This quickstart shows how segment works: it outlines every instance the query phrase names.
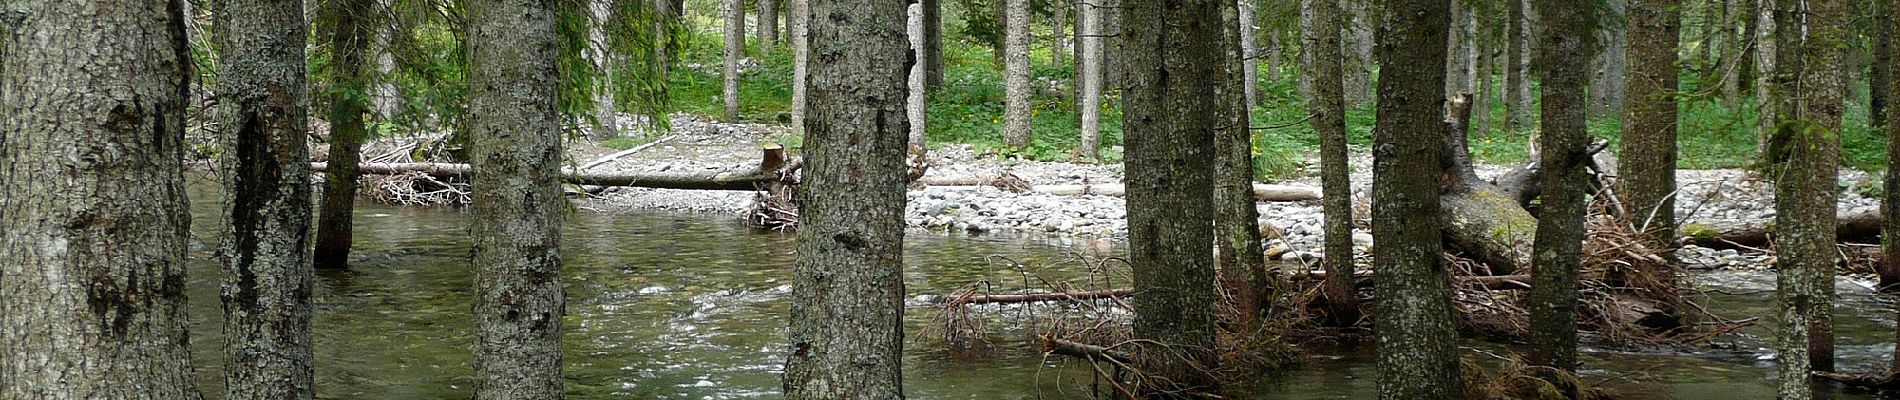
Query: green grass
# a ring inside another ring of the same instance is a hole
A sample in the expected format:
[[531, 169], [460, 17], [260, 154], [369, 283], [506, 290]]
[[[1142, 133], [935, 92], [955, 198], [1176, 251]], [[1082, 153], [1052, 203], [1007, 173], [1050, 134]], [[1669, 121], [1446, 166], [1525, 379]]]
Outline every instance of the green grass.
[[[945, 41], [945, 83], [931, 94], [927, 135], [933, 147], [949, 144], [969, 144], [980, 151], [1039, 160], [1070, 160], [1079, 135], [1079, 114], [1072, 100], [1049, 92], [1073, 90], [1065, 85], [1054, 90], [1042, 89], [1032, 98], [1032, 143], [1024, 150], [1011, 150], [1002, 144], [1003, 76], [986, 46], [955, 40]], [[1718, 98], [1693, 87], [1701, 81], [1685, 75], [1679, 127], [1679, 168], [1691, 169], [1748, 167], [1756, 155], [1754, 98], [1741, 99], [1736, 107], [1724, 107]], [[1319, 142], [1306, 122], [1306, 102], [1297, 95], [1296, 71], [1289, 69], [1283, 77], [1268, 77], [1258, 84], [1264, 104], [1254, 110], [1254, 149], [1256, 174], [1265, 179], [1285, 178], [1309, 169], [1305, 164]], [[669, 78], [675, 110], [710, 116], [723, 116], [722, 79], [718, 72], [723, 55], [718, 34], [702, 32], [689, 35], [685, 53]], [[761, 62], [742, 79], [740, 119], [747, 122], [789, 123], [792, 59], [788, 45], [764, 53], [754, 42], [747, 53]], [[1865, 101], [1852, 101], [1846, 106], [1843, 136], [1843, 166], [1871, 171], [1883, 169], [1885, 138], [1868, 127]], [[1515, 164], [1528, 161], [1526, 143], [1534, 136], [1534, 130], [1514, 132], [1504, 129], [1505, 111], [1500, 98], [1490, 108], [1491, 132], [1474, 136], [1470, 143], [1473, 157], [1482, 163]], [[1112, 93], [1103, 100], [1102, 162], [1118, 162], [1122, 155], [1114, 151], [1123, 141], [1118, 97]], [[1370, 145], [1375, 109], [1370, 101], [1347, 110], [1349, 144], [1358, 152]], [[1068, 82], [1073, 75], [1071, 64], [1052, 65], [1045, 46], [1032, 53], [1032, 79], [1036, 82]], [[1621, 135], [1620, 116], [1601, 116], [1590, 124], [1591, 135], [1616, 143]], [[788, 147], [799, 148], [798, 137], [785, 137]], [[1865, 94], [1865, 84], [1855, 89]]]

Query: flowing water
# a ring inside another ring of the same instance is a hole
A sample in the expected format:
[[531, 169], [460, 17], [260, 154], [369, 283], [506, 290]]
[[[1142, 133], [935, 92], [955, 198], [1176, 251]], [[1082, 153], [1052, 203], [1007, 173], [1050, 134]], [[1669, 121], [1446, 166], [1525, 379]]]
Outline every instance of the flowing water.
[[[563, 251], [568, 301], [565, 357], [568, 394], [575, 399], [742, 399], [778, 397], [794, 240], [790, 235], [751, 231], [729, 215], [603, 214], [582, 211], [567, 219]], [[471, 344], [469, 243], [461, 211], [437, 208], [398, 208], [362, 203], [357, 207], [354, 267], [350, 272], [319, 272], [314, 295], [316, 364], [319, 396], [330, 399], [453, 399], [468, 398]], [[1089, 376], [1082, 363], [1039, 356], [1026, 336], [1033, 318], [995, 318], [989, 329], [999, 348], [977, 357], [949, 355], [931, 335], [942, 322], [922, 295], [949, 293], [968, 283], [986, 279], [1003, 288], [1041, 287], [1035, 280], [1087, 279], [1091, 274], [1075, 260], [1075, 254], [1114, 254], [1116, 244], [1090, 241], [1054, 242], [994, 235], [974, 237], [912, 231], [906, 238], [906, 287], [913, 296], [907, 315], [906, 391], [912, 399], [991, 399], [1088, 398]], [[1730, 349], [1638, 352], [1586, 349], [1584, 376], [1589, 381], [1614, 380], [1627, 398], [1772, 399], [1773, 363], [1764, 357], [1770, 332], [1758, 327], [1741, 331]], [[1295, 368], [1249, 381], [1243, 398], [1310, 399], [1361, 399], [1374, 397], [1371, 345], [1351, 349], [1312, 344], [1309, 358]], [[194, 193], [194, 260], [190, 273], [192, 348], [202, 385], [208, 393], [221, 393], [218, 268], [208, 257], [217, 222], [215, 191], [199, 184]], [[1894, 304], [1844, 280], [1837, 319], [1842, 369], [1858, 370], [1883, 361], [1892, 352]], [[1698, 284], [1721, 291], [1708, 300], [1715, 311], [1729, 318], [1772, 317], [1772, 274], [1723, 272], [1701, 275]], [[1469, 341], [1469, 353], [1499, 355], [1509, 350], [1497, 345]], [[1841, 392], [1836, 399], [1886, 398], [1873, 393]], [[989, 255], [1002, 255], [1031, 267], [1020, 271]]]

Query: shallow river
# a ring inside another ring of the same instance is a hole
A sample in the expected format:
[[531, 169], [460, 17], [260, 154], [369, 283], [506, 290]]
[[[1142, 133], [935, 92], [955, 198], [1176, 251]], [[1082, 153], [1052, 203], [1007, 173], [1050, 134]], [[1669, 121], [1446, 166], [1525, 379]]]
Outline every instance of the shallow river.
[[[566, 377], [571, 399], [730, 399], [777, 398], [787, 313], [792, 236], [751, 231], [734, 217], [662, 214], [619, 215], [581, 212], [568, 219], [563, 250], [567, 288]], [[398, 208], [362, 203], [358, 206], [354, 268], [350, 272], [318, 274], [314, 330], [319, 394], [328, 399], [460, 399], [469, 396], [470, 344], [468, 240], [459, 210]], [[1026, 336], [1029, 318], [995, 317], [989, 330], [999, 349], [978, 357], [952, 357], [930, 336], [941, 323], [938, 314], [916, 295], [948, 293], [968, 283], [988, 279], [1004, 290], [1022, 288], [1024, 279], [1085, 279], [1088, 275], [1073, 254], [1113, 254], [1115, 245], [1092, 242], [1064, 243], [999, 236], [965, 237], [912, 231], [906, 240], [907, 288], [913, 296], [907, 315], [906, 391], [912, 399], [987, 399], [1088, 398], [1088, 375], [1077, 362], [1039, 356]], [[1587, 380], [1616, 380], [1626, 398], [1772, 399], [1773, 363], [1764, 359], [1768, 331], [1757, 327], [1728, 339], [1733, 349], [1691, 352], [1638, 352], [1586, 349], [1584, 374]], [[1260, 377], [1237, 398], [1314, 399], [1372, 399], [1374, 367], [1368, 345], [1356, 350], [1313, 346], [1311, 357], [1289, 371]], [[1842, 368], [1856, 370], [1883, 361], [1892, 350], [1894, 304], [1844, 280], [1837, 324]], [[190, 294], [193, 355], [206, 393], [221, 393], [218, 270], [203, 246], [194, 246]], [[1697, 279], [1706, 288], [1722, 290], [1709, 300], [1715, 312], [1731, 318], [1772, 315], [1772, 276], [1756, 273], [1711, 273]], [[194, 193], [194, 241], [211, 244], [217, 221], [214, 193], [197, 184]], [[1472, 354], [1502, 354], [1508, 348], [1468, 341]], [[1034, 267], [1018, 273], [989, 255], [1004, 255]], [[1843, 391], [1836, 399], [1897, 398]]]

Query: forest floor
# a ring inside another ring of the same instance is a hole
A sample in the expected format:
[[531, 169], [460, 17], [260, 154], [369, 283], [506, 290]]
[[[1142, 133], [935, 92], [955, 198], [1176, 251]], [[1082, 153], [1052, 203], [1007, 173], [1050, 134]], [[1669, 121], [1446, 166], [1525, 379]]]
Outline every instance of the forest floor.
[[[1116, 196], [1015, 193], [992, 187], [964, 190], [925, 187], [910, 189], [905, 221], [912, 228], [929, 231], [972, 234], [996, 233], [1120, 242], [1126, 235], [1124, 199]], [[726, 124], [680, 113], [674, 117], [674, 132], [645, 150], [590, 168], [598, 172], [674, 172], [697, 169], [743, 171], [757, 166], [762, 144], [781, 143], [796, 149], [800, 143], [786, 126], [760, 124]], [[1773, 220], [1773, 185], [1753, 172], [1740, 169], [1678, 170], [1679, 191], [1675, 214], [1689, 228], [1723, 230], [1764, 225]], [[931, 149], [928, 179], [960, 178], [991, 179], [1006, 171], [1034, 185], [1119, 183], [1123, 177], [1120, 164], [1096, 164], [1029, 160], [983, 153], [966, 144], [950, 144]], [[582, 203], [581, 208], [603, 212], [672, 211], [742, 215], [752, 206], [755, 194], [747, 192], [679, 190], [636, 188], [610, 188]], [[1324, 218], [1318, 201], [1258, 203], [1267, 245], [1284, 260], [1316, 259], [1322, 246], [1321, 228]], [[1866, 172], [1848, 168], [1840, 173], [1840, 212], [1844, 214], [1877, 208], [1880, 201], [1871, 195], [1879, 184]], [[1764, 268], [1767, 255], [1689, 247], [1678, 254], [1694, 268]], [[1371, 164], [1370, 154], [1355, 151], [1351, 160], [1356, 219], [1365, 219]], [[582, 165], [617, 150], [579, 139], [568, 147], [572, 161]], [[1301, 172], [1274, 183], [1319, 188], [1315, 160], [1307, 160]], [[1513, 166], [1480, 164], [1479, 176], [1488, 178], [1509, 170]], [[1369, 230], [1357, 229], [1352, 239], [1361, 251], [1373, 244]]]

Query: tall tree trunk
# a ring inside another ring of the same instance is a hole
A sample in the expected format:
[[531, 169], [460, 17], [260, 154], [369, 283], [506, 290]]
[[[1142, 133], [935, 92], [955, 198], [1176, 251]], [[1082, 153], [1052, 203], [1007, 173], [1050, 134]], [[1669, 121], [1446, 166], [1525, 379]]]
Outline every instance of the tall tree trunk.
[[1528, 129], [1532, 121], [1531, 109], [1532, 99], [1530, 64], [1532, 48], [1530, 10], [1529, 0], [1506, 0], [1509, 11], [1507, 18], [1506, 42], [1508, 47], [1505, 74], [1505, 101], [1507, 116], [1506, 127], [1512, 132], [1520, 132]]
[[473, 242], [475, 349], [473, 367], [475, 400], [563, 398], [561, 339], [566, 304], [561, 284], [560, 223], [568, 205], [561, 190], [561, 117], [557, 109], [556, 24], [555, 1], [480, 0], [470, 2], [469, 77], [472, 213], [469, 229]]
[[1078, 79], [1081, 90], [1080, 100], [1081, 120], [1080, 142], [1075, 152], [1076, 158], [1089, 161], [1097, 160], [1099, 156], [1099, 139], [1101, 128], [1101, 118], [1103, 83], [1103, 63], [1104, 43], [1102, 21], [1103, 8], [1093, 1], [1080, 1], [1080, 28], [1083, 50], [1079, 57], [1081, 61], [1081, 72]]
[[1314, 113], [1310, 123], [1320, 140], [1320, 159], [1324, 224], [1324, 261], [1327, 277], [1323, 285], [1323, 292], [1327, 300], [1327, 322], [1334, 326], [1349, 326], [1357, 323], [1361, 315], [1357, 299], [1353, 292], [1352, 199], [1345, 120], [1345, 108], [1342, 79], [1342, 51], [1340, 7], [1337, 1], [1323, 0], [1309, 0], [1312, 26], [1305, 31], [1305, 47], [1313, 56], [1307, 70], [1314, 83], [1307, 107]]
[[1242, 87], [1244, 91], [1245, 102], [1249, 107], [1263, 103], [1257, 92], [1259, 77], [1259, 64], [1261, 56], [1257, 43], [1256, 14], [1257, 7], [1256, 0], [1238, 0], [1236, 5], [1239, 33], [1239, 42], [1243, 72]]
[[[616, 68], [616, 54], [611, 48], [607, 32], [611, 23], [613, 0], [590, 0], [587, 5], [591, 16], [589, 28], [589, 57], [592, 62], [595, 128], [595, 138], [601, 140], [612, 139], [620, 136], [617, 109], [615, 101], [613, 76]], [[770, 0], [760, 0], [765, 3]]]
[[1013, 149], [1022, 150], [1027, 148], [1031, 140], [1030, 121], [1030, 99], [1032, 91], [1030, 79], [1030, 64], [1028, 44], [1030, 35], [1028, 0], [1004, 0], [1006, 4], [1005, 9], [1006, 24], [1005, 53], [1005, 81], [1006, 100], [1004, 116], [1004, 139], [1007, 146]]
[[1060, 6], [1056, 1], [1050, 1], [1049, 7], [1053, 16], [1048, 23], [1052, 29], [1049, 49], [1051, 65], [1061, 65], [1064, 63], [1063, 44], [1066, 35], [1063, 34], [1067, 18], [1068, 8]]
[[[366, 27], [371, 23], [377, 24], [381, 29], [363, 31], [361, 35], [365, 37], [374, 36], [374, 43], [370, 49], [375, 65], [375, 79], [369, 80], [374, 83], [369, 87], [370, 102], [379, 117], [383, 119], [393, 118], [401, 111], [402, 95], [395, 85], [395, 72], [394, 45], [396, 37], [409, 34], [403, 30], [403, 25], [395, 22], [388, 12], [393, 6], [393, 0], [378, 0], [355, 9], [359, 14], [350, 16], [355, 24], [361, 24]], [[364, 51], [362, 48], [353, 51]]]
[[[1267, 79], [1271, 81], [1276, 81], [1282, 77], [1282, 68], [1284, 63], [1281, 57], [1283, 50], [1280, 37], [1280, 31], [1276, 30], [1268, 33], [1268, 44], [1264, 54], [1265, 60], [1267, 67]], [[1258, 100], [1264, 102], [1264, 98], [1256, 96]]]
[[1720, 83], [1724, 105], [1733, 108], [1741, 96], [1741, 83], [1745, 74], [1747, 65], [1751, 65], [1754, 61], [1747, 55], [1751, 40], [1747, 35], [1747, 27], [1753, 18], [1752, 13], [1748, 12], [1752, 3], [1748, 0], [1719, 0], [1724, 2], [1725, 18], [1727, 22], [1723, 27], [1726, 46], [1723, 50], [1724, 60]]
[[[1809, 1], [1810, 13], [1804, 16], [1798, 0], [1776, 0], [1773, 11], [1775, 22], [1775, 48], [1774, 93], [1812, 93], [1813, 104], [1804, 104], [1802, 96], [1782, 96], [1775, 99], [1776, 123], [1769, 147], [1779, 152], [1767, 154], [1776, 164], [1776, 220], [1773, 227], [1776, 239], [1779, 312], [1782, 323], [1775, 342], [1779, 353], [1780, 397], [1784, 399], [1809, 399], [1808, 371], [1825, 369], [1831, 362], [1831, 348], [1818, 348], [1819, 338], [1830, 336], [1825, 310], [1832, 307], [1828, 291], [1817, 284], [1825, 277], [1830, 281], [1834, 258], [1834, 218], [1820, 217], [1835, 212], [1835, 160], [1838, 156], [1838, 130], [1828, 131], [1821, 111], [1809, 106], [1826, 104], [1831, 89], [1838, 117], [1839, 92], [1822, 81], [1838, 79], [1825, 63], [1839, 60], [1839, 29], [1826, 27], [1825, 22], [1842, 22], [1826, 10], [1839, 11], [1833, 0]], [[1801, 30], [1808, 30], [1810, 36], [1802, 39]], [[1818, 45], [1833, 42], [1833, 46]]]
[[1223, 72], [1219, 62], [1222, 50], [1216, 40], [1222, 33], [1216, 0], [1122, 0], [1122, 11], [1126, 13], [1119, 34], [1128, 50], [1122, 56], [1125, 75], [1123, 124], [1125, 131], [1130, 259], [1135, 266], [1133, 281], [1136, 292], [1155, 294], [1134, 298], [1134, 338], [1168, 345], [1138, 348], [1143, 371], [1165, 379], [1149, 380], [1145, 391], [1184, 389], [1211, 391], [1219, 389], [1210, 371], [1219, 369], [1214, 349], [1217, 332], [1214, 324], [1215, 266], [1208, 244], [1215, 242], [1212, 233], [1214, 169], [1206, 160], [1214, 156], [1217, 115], [1191, 110], [1215, 110], [1223, 105], [1216, 92]]
[[1777, 43], [1780, 33], [1777, 26], [1778, 21], [1774, 11], [1778, 0], [1751, 0], [1756, 2], [1756, 56], [1755, 61], [1757, 76], [1755, 81], [1757, 114], [1756, 132], [1758, 141], [1757, 153], [1763, 163], [1770, 163], [1774, 161], [1766, 159], [1770, 139], [1774, 134], [1779, 115], [1778, 90], [1783, 89], [1778, 86], [1777, 82], [1779, 71], [1777, 63], [1780, 47]]
[[722, 11], [724, 18], [724, 40], [723, 89], [722, 96], [726, 122], [737, 122], [739, 117], [740, 64], [745, 55], [745, 33], [744, 0], [723, 0]]
[[330, 16], [334, 31], [328, 33], [333, 53], [330, 68], [332, 84], [335, 88], [328, 93], [330, 104], [328, 121], [331, 125], [328, 161], [335, 166], [325, 172], [313, 259], [314, 269], [347, 269], [353, 238], [353, 214], [361, 147], [368, 134], [364, 118], [369, 105], [362, 96], [357, 96], [369, 81], [365, 75], [364, 56], [372, 33], [371, 27], [364, 18], [375, 4], [373, 0], [339, 0], [331, 9], [334, 14]]
[[[923, 155], [926, 150], [927, 92], [926, 65], [920, 62], [911, 62], [908, 66], [906, 109], [909, 121], [908, 140], [908, 153], [914, 155]], [[924, 11], [921, 2], [913, 2], [908, 7], [906, 28], [909, 48], [914, 60], [922, 60], [924, 56], [925, 28], [923, 15]]]
[[1453, 0], [1452, 7], [1451, 25], [1448, 35], [1448, 55], [1445, 67], [1447, 71], [1446, 91], [1448, 96], [1464, 93], [1468, 95], [1475, 87], [1475, 67], [1476, 13], [1464, 3]]
[[925, 37], [924, 54], [928, 87], [933, 90], [942, 87], [944, 79], [944, 68], [942, 34], [942, 0], [921, 0], [923, 4]]
[[1887, 91], [1893, 80], [1893, 65], [1889, 61], [1893, 53], [1892, 44], [1894, 22], [1886, 17], [1894, 12], [1891, 4], [1884, 0], [1873, 0], [1874, 16], [1869, 37], [1871, 44], [1871, 58], [1869, 76], [1869, 103], [1870, 123], [1876, 126], [1886, 126], [1890, 95]]
[[[1594, 119], [1619, 116], [1623, 113], [1626, 67], [1625, 50], [1628, 44], [1627, 28], [1621, 23], [1600, 23], [1594, 25], [1592, 34], [1597, 38], [1599, 45], [1592, 58], [1594, 69], [1587, 80], [1589, 93], [1587, 118]], [[1624, 21], [1627, 14], [1626, 0], [1607, 0], [1608, 14], [1603, 16], [1602, 21]]]
[[1678, 116], [1679, 108], [1675, 95], [1678, 89], [1678, 44], [1681, 36], [1683, 0], [1636, 0], [1629, 9], [1627, 24], [1632, 41], [1626, 51], [1630, 66], [1629, 74], [1625, 77], [1628, 91], [1625, 103], [1624, 132], [1618, 153], [1619, 180], [1618, 192], [1637, 226], [1647, 235], [1649, 248], [1666, 249], [1675, 247], [1677, 227], [1675, 213]]
[[1445, 69], [1450, 2], [1430, 0], [1387, 0], [1381, 23], [1378, 55], [1381, 72], [1374, 139], [1373, 204], [1374, 263], [1380, 277], [1375, 282], [1378, 355], [1377, 384], [1381, 399], [1447, 399], [1462, 396], [1463, 388], [1458, 351], [1458, 334], [1454, 326], [1448, 272], [1442, 261], [1442, 235], [1439, 226], [1441, 184], [1436, 172], [1446, 135], [1443, 122]]
[[789, 0], [791, 4], [791, 14], [788, 19], [788, 29], [794, 53], [794, 71], [792, 79], [791, 120], [793, 129], [800, 134], [804, 132], [808, 106], [809, 88], [810, 30], [811, 0]]
[[[675, 25], [679, 20], [676, 14], [680, 13], [672, 8], [672, 0], [650, 0], [654, 11], [652, 18], [652, 31], [656, 35], [651, 44], [652, 62], [651, 66], [658, 82], [667, 82], [671, 63], [670, 49]], [[788, 37], [791, 29], [791, 19], [788, 17]], [[801, 0], [789, 0], [795, 2]]]
[[779, 40], [779, 21], [778, 10], [774, 0], [757, 0], [758, 14], [758, 30], [757, 34], [763, 53], [771, 54]]
[[[1882, 188], [1882, 215], [1900, 215], [1900, 112], [1886, 112], [1883, 119], [1887, 145], [1887, 168], [1883, 175]], [[1882, 236], [1882, 260], [1879, 273], [1881, 291], [1891, 292], [1900, 290], [1900, 218], [1884, 218]], [[1887, 8], [1885, 13], [1878, 16], [1889, 28], [1900, 23], [1900, 0], [1890, 3], [1880, 0]], [[1900, 80], [1888, 78], [1883, 86], [1877, 87], [1872, 90], [1885, 90], [1889, 99], [1900, 99]], [[1878, 61], [1889, 68], [1900, 67], [1900, 53], [1889, 49]], [[1900, 357], [1893, 361], [1896, 367], [1900, 367]], [[1896, 355], [1900, 355], [1900, 347], [1896, 347]]]
[[1121, 16], [1124, 9], [1121, 5], [1124, 0], [1082, 0], [1099, 2], [1100, 12], [1102, 16], [1103, 48], [1103, 78], [1105, 90], [1120, 90], [1123, 86], [1124, 77], [1123, 66], [1123, 53], [1125, 39], [1119, 35], [1122, 29]]
[[1477, 38], [1474, 43], [1478, 53], [1476, 71], [1477, 87], [1472, 103], [1472, 134], [1479, 138], [1488, 137], [1491, 128], [1493, 100], [1497, 93], [1495, 86], [1494, 79], [1500, 57], [1494, 39], [1497, 28], [1490, 28], [1492, 18], [1480, 17], [1477, 23], [1479, 27]]
[[1372, 100], [1374, 96], [1371, 75], [1374, 68], [1374, 36], [1380, 13], [1375, 11], [1374, 0], [1341, 0], [1345, 18], [1349, 18], [1350, 22], [1345, 25], [1343, 37], [1352, 51], [1350, 61], [1343, 70], [1344, 92], [1348, 106], [1357, 106]]
[[[1592, 160], [1587, 150], [1590, 140], [1587, 130], [1589, 101], [1585, 92], [1591, 84], [1590, 65], [1573, 60], [1590, 60], [1599, 40], [1595, 5], [1588, 0], [1547, 1], [1538, 8], [1544, 26], [1539, 31], [1539, 67], [1546, 90], [1542, 91], [1542, 123], [1539, 138], [1541, 172], [1538, 177], [1541, 191], [1538, 222], [1533, 246], [1534, 280], [1528, 299], [1531, 319], [1530, 364], [1574, 372], [1577, 361], [1577, 335], [1578, 271], [1580, 267], [1586, 205], [1585, 194], [1590, 178], [1587, 166]], [[1575, 399], [1575, 387], [1570, 387], [1566, 396]]]
[[1246, 88], [1252, 82], [1246, 79], [1245, 54], [1241, 32], [1248, 21], [1240, 18], [1239, 3], [1232, 0], [1218, 0], [1222, 21], [1221, 71], [1216, 90], [1220, 102], [1216, 106], [1222, 120], [1215, 128], [1214, 202], [1217, 255], [1216, 269], [1224, 286], [1237, 289], [1233, 293], [1242, 316], [1240, 326], [1244, 329], [1254, 327], [1265, 303], [1262, 290], [1272, 285], [1260, 244], [1259, 216], [1253, 191], [1251, 108]]
[[827, 62], [812, 64], [811, 114], [806, 121], [804, 188], [798, 192], [800, 219], [794, 268], [789, 338], [792, 350], [783, 376], [786, 399], [903, 399], [901, 372], [903, 334], [903, 251], [905, 194], [904, 135], [909, 126], [902, 108], [905, 94], [904, 70], [911, 51], [903, 40], [906, 19], [904, 2], [881, 0], [833, 0], [812, 2], [809, 15], [823, 15], [825, 23], [810, 25], [812, 53], [824, 55]]
[[201, 399], [187, 344], [186, 253], [190, 221], [182, 161], [190, 58], [180, 1], [14, 2], [7, 5], [9, 27], [0, 33], [0, 94], [0, 188], [0, 280], [0, 365], [0, 399]]
[[232, 128], [222, 135], [223, 198], [220, 260], [224, 269], [221, 296], [223, 310], [225, 399], [315, 399], [311, 331], [311, 195], [307, 145], [308, 105], [305, 94], [307, 25], [302, 0], [227, 1], [219, 8], [220, 92], [223, 125]]
[[[1315, 52], [1310, 48], [1303, 48], [1296, 55], [1299, 66], [1299, 73], [1296, 77], [1297, 92], [1301, 98], [1312, 99], [1315, 95], [1313, 83], [1316, 79]], [[1302, 35], [1302, 46], [1311, 46], [1310, 41], [1316, 35], [1315, 31], [1318, 27], [1316, 11], [1318, 0], [1299, 0], [1299, 31]], [[1342, 33], [1346, 25], [1343, 21], [1341, 25]], [[1343, 13], [1338, 18], [1345, 19]], [[1344, 79], [1342, 74], [1342, 89]], [[1335, 4], [1335, 9], [1340, 8]]]
[[1837, 255], [1835, 247], [1837, 219], [1828, 217], [1837, 214], [1837, 186], [1844, 104], [1849, 85], [1843, 72], [1843, 47], [1847, 46], [1848, 0], [1806, 0], [1807, 39], [1802, 43], [1801, 52], [1804, 67], [1799, 76], [1800, 93], [1807, 93], [1809, 101], [1801, 107], [1799, 120], [1811, 125], [1801, 132], [1793, 132], [1790, 138], [1790, 171], [1782, 175], [1801, 181], [1795, 185], [1777, 185], [1777, 199], [1794, 199], [1787, 209], [1777, 203], [1777, 215], [1788, 215], [1808, 220], [1800, 223], [1777, 220], [1777, 226], [1788, 222], [1789, 228], [1777, 237], [1795, 237], [1783, 259], [1808, 271], [1816, 298], [1810, 304], [1809, 353], [1811, 368], [1816, 371], [1834, 371], [1834, 339], [1832, 319]]

